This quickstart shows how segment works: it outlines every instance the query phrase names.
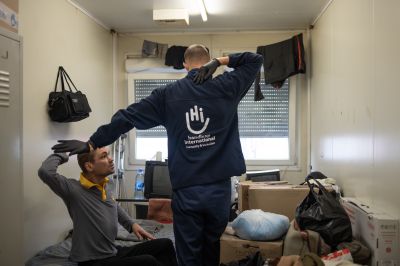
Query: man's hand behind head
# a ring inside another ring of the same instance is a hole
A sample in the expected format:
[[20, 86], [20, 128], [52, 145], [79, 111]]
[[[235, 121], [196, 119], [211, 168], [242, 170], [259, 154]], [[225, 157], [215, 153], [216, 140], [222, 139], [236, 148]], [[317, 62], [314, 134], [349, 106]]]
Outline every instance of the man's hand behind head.
[[216, 70], [221, 64], [218, 59], [213, 58], [212, 60], [201, 67], [195, 76], [193, 80], [196, 85], [201, 84], [206, 80], [212, 76]]
[[69, 156], [76, 154], [86, 153], [90, 151], [90, 147], [88, 142], [85, 142], [77, 140], [58, 140], [59, 143], [53, 146], [52, 149], [55, 153], [58, 153], [69, 152]]

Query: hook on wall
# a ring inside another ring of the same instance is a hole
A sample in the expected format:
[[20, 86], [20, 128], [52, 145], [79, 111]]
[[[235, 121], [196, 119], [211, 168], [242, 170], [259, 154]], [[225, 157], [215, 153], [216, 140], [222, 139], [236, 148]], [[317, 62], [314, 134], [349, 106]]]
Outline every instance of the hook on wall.
[[8, 51], [6, 51], [4, 55], [3, 53], [1, 56], [1, 58], [6, 59], [8, 59]]

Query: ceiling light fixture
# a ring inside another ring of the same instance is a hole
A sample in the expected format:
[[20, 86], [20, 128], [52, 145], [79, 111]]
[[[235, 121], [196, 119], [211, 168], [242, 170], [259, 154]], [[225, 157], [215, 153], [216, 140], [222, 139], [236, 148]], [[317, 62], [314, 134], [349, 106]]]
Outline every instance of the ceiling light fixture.
[[160, 9], [156, 10], [157, 9], [153, 10], [153, 20], [162, 25], [180, 25], [184, 26], [189, 25], [189, 14], [187, 10], [185, 9]]
[[197, 0], [199, 9], [200, 9], [200, 12], [203, 22], [207, 21], [207, 12], [205, 7], [204, 0]]

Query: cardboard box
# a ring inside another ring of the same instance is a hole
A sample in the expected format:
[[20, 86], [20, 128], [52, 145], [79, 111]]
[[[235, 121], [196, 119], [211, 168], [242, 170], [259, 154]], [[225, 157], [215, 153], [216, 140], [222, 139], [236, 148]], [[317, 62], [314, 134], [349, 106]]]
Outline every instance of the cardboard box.
[[284, 185], [267, 185], [263, 186], [250, 186], [248, 189], [248, 209], [260, 209], [264, 211], [269, 212], [280, 214], [287, 216], [289, 220], [293, 220], [295, 216], [295, 211], [297, 207], [303, 200], [309, 192], [309, 186]]
[[283, 250], [283, 240], [269, 242], [244, 240], [234, 236], [224, 233], [220, 240], [221, 247], [220, 252], [220, 259], [221, 263], [228, 263], [228, 262], [242, 259], [251, 254], [253, 254], [258, 251], [260, 251], [264, 259], [269, 258], [271, 259], [282, 256]]
[[371, 262], [370, 264], [374, 266], [387, 265], [399, 265], [400, 261], [399, 240], [399, 220], [392, 217], [373, 207], [366, 204], [355, 198], [342, 198], [342, 204], [349, 216], [352, 226], [353, 236], [357, 239], [361, 241], [371, 249], [372, 255]]
[[289, 182], [285, 181], [273, 181], [259, 182], [255, 182], [248, 180], [250, 181], [241, 181], [238, 186], [238, 209], [240, 212], [246, 210], [251, 209], [249, 208], [248, 199], [248, 195], [249, 187], [252, 186], [260, 186], [271, 185], [286, 184]]
[[249, 181], [241, 181], [238, 186], [238, 210], [241, 212], [249, 209], [248, 204], [248, 191], [249, 187], [255, 182]]

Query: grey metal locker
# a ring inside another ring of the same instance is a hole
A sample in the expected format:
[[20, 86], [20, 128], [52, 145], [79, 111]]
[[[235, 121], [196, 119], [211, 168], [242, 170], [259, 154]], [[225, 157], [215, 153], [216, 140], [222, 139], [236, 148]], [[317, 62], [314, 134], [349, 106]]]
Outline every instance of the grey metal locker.
[[1, 219], [0, 234], [1, 238], [0, 245], [0, 265], [23, 265], [22, 255], [23, 251], [23, 187], [21, 143], [22, 139], [22, 90], [21, 81], [22, 63], [21, 65], [22, 53], [21, 40], [16, 34], [0, 29], [0, 137], [0, 211]]

